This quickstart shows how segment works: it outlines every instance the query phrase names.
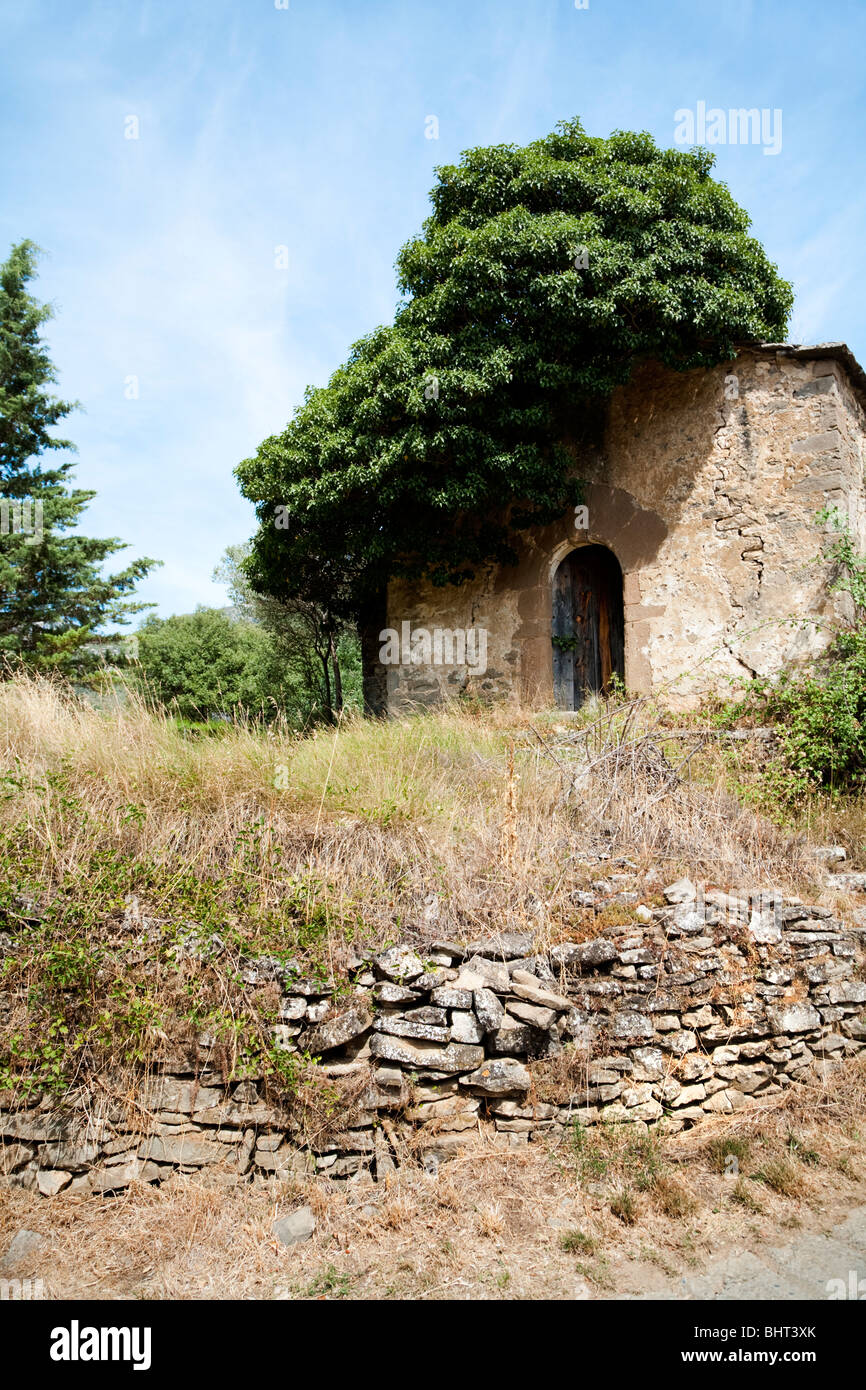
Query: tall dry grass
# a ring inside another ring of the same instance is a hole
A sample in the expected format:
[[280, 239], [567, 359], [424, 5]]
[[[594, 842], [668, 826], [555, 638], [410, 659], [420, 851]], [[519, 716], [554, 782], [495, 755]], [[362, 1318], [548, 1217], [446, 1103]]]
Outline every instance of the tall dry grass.
[[[348, 905], [384, 937], [411, 928], [425, 935], [530, 927], [552, 933], [574, 918], [572, 892], [603, 871], [609, 857], [626, 856], [639, 872], [686, 873], [733, 889], [772, 885], [798, 891], [813, 889], [814, 865], [805, 842], [739, 805], [726, 787], [724, 766], [701, 730], [667, 729], [648, 701], [593, 709], [577, 722], [461, 706], [385, 721], [348, 717], [336, 728], [300, 736], [280, 727], [238, 722], [210, 736], [191, 737], [168, 716], [133, 698], [108, 711], [94, 709], [55, 681], [18, 675], [0, 684], [0, 740], [7, 798], [0, 806], [0, 826], [23, 825], [43, 886], [49, 888], [99, 850], [216, 877], [239, 868], [257, 878], [262, 906], [278, 906], [288, 879], [301, 875], [322, 885], [338, 908]], [[688, 737], [701, 761], [701, 778], [695, 778]]]

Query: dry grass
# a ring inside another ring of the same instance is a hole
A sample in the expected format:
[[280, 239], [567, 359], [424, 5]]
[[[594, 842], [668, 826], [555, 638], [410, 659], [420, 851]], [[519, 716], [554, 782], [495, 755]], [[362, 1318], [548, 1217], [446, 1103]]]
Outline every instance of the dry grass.
[[215, 737], [190, 737], [165, 716], [134, 700], [108, 713], [97, 711], [47, 680], [18, 678], [0, 684], [0, 744], [8, 794], [0, 809], [0, 827], [27, 824], [27, 855], [37, 866], [38, 885], [49, 889], [102, 853], [165, 866], [168, 876], [151, 913], [171, 912], [171, 871], [214, 879], [243, 875], [263, 910], [275, 910], [291, 896], [324, 897], [339, 928], [352, 919], [383, 939], [409, 927], [421, 936], [512, 927], [556, 936], [580, 920], [570, 894], [598, 873], [597, 853], [627, 856], [640, 872], [690, 874], [733, 889], [767, 884], [802, 892], [813, 888], [814, 864], [803, 841], [739, 806], [726, 789], [724, 765], [703, 751], [703, 781], [689, 781], [688, 743], [673, 729], [666, 745], [658, 711], [640, 700], [564, 725], [553, 716], [533, 722], [508, 709], [481, 712], [457, 705], [441, 712], [383, 722], [349, 718], [337, 729], [302, 738], [278, 728], [236, 724]]
[[[237, 724], [212, 737], [191, 737], [138, 702], [101, 714], [49, 681], [19, 678], [0, 684], [0, 731], [5, 777], [0, 819], [9, 887], [68, 894], [68, 915], [53, 925], [59, 943], [108, 862], [122, 865], [81, 934], [102, 943], [100, 911], [122, 917], [116, 882], [142, 894], [138, 912], [169, 919], [188, 898], [190, 880], [224, 889], [242, 942], [262, 950], [265, 918], [274, 918], [264, 948], [314, 941], [325, 965], [338, 964], [351, 933], [376, 941], [530, 928], [543, 941], [590, 933], [633, 909], [612, 899], [600, 916], [577, 908], [573, 894], [628, 859], [627, 884], [646, 900], [683, 871], [732, 890], [771, 886], [807, 896], [818, 891], [807, 843], [739, 805], [728, 792], [729, 764], [705, 731], [664, 726], [648, 702], [596, 709], [579, 721], [464, 708], [388, 722], [349, 719], [336, 730], [301, 739], [285, 730]], [[759, 1108], [708, 1122], [664, 1143], [608, 1128], [513, 1150], [476, 1150], [430, 1174], [414, 1159], [378, 1188], [320, 1182], [303, 1187], [224, 1186], [212, 1176], [182, 1176], [108, 1200], [42, 1199], [18, 1190], [0, 1192], [0, 1250], [22, 1225], [44, 1232], [50, 1241], [37, 1269], [53, 1296], [171, 1298], [579, 1297], [588, 1283], [603, 1294], [689, 1267], [737, 1235], [769, 1240], [784, 1224], [861, 1201], [866, 1152], [866, 1072], [849, 1066], [828, 1085], [793, 1090]], [[288, 1252], [272, 1239], [271, 1221], [302, 1199], [313, 1203], [320, 1225], [310, 1245]], [[133, 979], [136, 940], [114, 922], [119, 978]], [[231, 1009], [229, 972], [216, 963], [207, 972]], [[543, 1085], [574, 1088], [575, 1077], [552, 1068]]]
[[[586, 939], [609, 925], [632, 921], [636, 900], [658, 904], [663, 883], [684, 873], [738, 893], [766, 887], [811, 898], [817, 866], [804, 839], [739, 806], [726, 788], [727, 767], [709, 730], [667, 720], [649, 700], [594, 705], [574, 719], [455, 705], [435, 713], [383, 722], [350, 717], [336, 729], [300, 737], [283, 727], [240, 723], [195, 736], [135, 699], [104, 713], [46, 679], [19, 677], [0, 683], [0, 907], [15, 932], [22, 922], [19, 898], [37, 897], [50, 904], [43, 931], [22, 932], [5, 965], [15, 1003], [0, 1021], [13, 1061], [2, 1084], [64, 1088], [106, 1057], [141, 1068], [164, 1036], [176, 1041], [205, 1025], [233, 1055], [273, 1053], [266, 990], [244, 993], [241, 975], [250, 957], [295, 958], [308, 970], [340, 976], [351, 950], [407, 939], [470, 938], [506, 929], [530, 932], [541, 950], [560, 939]], [[182, 955], [189, 932], [207, 944], [216, 935], [224, 948], [220, 957]], [[297, 1077], [283, 1074], [285, 1057], [263, 1058], [278, 1090], [297, 1092]], [[592, 885], [593, 907], [580, 903]]]
[[698, 1205], [694, 1195], [684, 1183], [675, 1177], [663, 1173], [655, 1179], [652, 1190], [653, 1197], [660, 1210], [667, 1216], [673, 1218], [683, 1218], [692, 1214]]
[[[757, 1254], [790, 1241], [790, 1230], [824, 1230], [866, 1199], [866, 1067], [853, 1062], [838, 1074], [831, 1089], [815, 1081], [744, 1117], [718, 1118], [665, 1142], [649, 1169], [634, 1136], [596, 1136], [618, 1159], [608, 1174], [588, 1176], [543, 1142], [509, 1152], [481, 1147], [442, 1166], [435, 1175], [410, 1162], [383, 1184], [218, 1185], [214, 1176], [178, 1176], [159, 1188], [140, 1187], [104, 1200], [57, 1197], [48, 1201], [20, 1191], [4, 1192], [0, 1201], [0, 1252], [21, 1227], [42, 1232], [47, 1242], [26, 1274], [44, 1278], [49, 1297], [172, 1299], [218, 1298], [297, 1299], [570, 1299], [677, 1290], [682, 1276], [702, 1270], [710, 1260], [750, 1248]], [[272, 1237], [271, 1222], [303, 1201], [312, 1204], [318, 1224], [314, 1239], [287, 1250]], [[718, 1172], [719, 1144], [748, 1137], [746, 1171], [737, 1176]], [[756, 1172], [780, 1161], [797, 1174], [796, 1190], [774, 1191]]]

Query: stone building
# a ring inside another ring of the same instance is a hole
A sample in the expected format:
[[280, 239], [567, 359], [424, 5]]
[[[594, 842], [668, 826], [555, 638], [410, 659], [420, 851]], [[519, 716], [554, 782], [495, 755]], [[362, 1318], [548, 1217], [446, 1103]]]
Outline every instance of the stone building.
[[465, 585], [438, 589], [425, 582], [392, 581], [384, 606], [364, 633], [365, 687], [369, 707], [394, 712], [438, 703], [463, 689], [532, 706], [574, 708], [617, 673], [633, 693], [660, 692], [673, 706], [694, 703], [704, 692], [729, 690], [731, 678], [770, 673], [811, 660], [826, 646], [848, 598], [828, 592], [828, 566], [818, 560], [824, 530], [815, 515], [827, 505], [843, 512], [859, 545], [866, 549], [866, 376], [845, 344], [812, 346], [767, 344], [744, 346], [736, 360], [713, 369], [681, 373], [646, 363], [611, 399], [596, 447], [575, 450], [575, 473], [585, 481], [584, 507], [544, 528], [520, 533], [517, 565], [492, 566]]

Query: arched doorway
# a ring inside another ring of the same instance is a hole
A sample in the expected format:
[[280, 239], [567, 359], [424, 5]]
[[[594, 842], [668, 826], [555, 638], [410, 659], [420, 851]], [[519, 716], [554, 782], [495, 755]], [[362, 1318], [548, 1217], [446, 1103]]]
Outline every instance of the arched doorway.
[[593, 544], [577, 548], [566, 556], [556, 570], [553, 582], [553, 653], [555, 701], [558, 707], [572, 710], [580, 708], [589, 694], [608, 690], [612, 674], [624, 680], [624, 623], [622, 570], [613, 552], [601, 545]]

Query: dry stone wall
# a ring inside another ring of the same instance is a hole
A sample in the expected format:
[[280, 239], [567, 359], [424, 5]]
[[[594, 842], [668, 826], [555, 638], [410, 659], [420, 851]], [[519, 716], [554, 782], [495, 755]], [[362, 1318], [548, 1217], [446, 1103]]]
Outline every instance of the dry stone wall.
[[20, 1108], [0, 1096], [1, 1181], [52, 1195], [60, 1191], [101, 1194], [121, 1191], [134, 1181], [157, 1182], [178, 1171], [208, 1169], [230, 1181], [313, 1176], [347, 1181], [368, 1172], [380, 1181], [411, 1155], [431, 1166], [477, 1144], [509, 1147], [549, 1142], [576, 1123], [648, 1123], [675, 1132], [707, 1117], [757, 1105], [820, 1070], [832, 1082], [835, 1065], [866, 1047], [866, 990], [861, 967], [865, 927], [846, 926], [827, 908], [760, 894], [747, 899], [698, 888], [684, 880], [667, 888], [664, 908], [634, 907], [635, 921], [609, 927], [590, 939], [540, 949], [530, 934], [508, 933], [480, 941], [409, 943], [350, 960], [346, 981], [303, 978], [293, 969], [262, 962], [263, 981], [280, 972], [283, 990], [276, 1038], [287, 1051], [317, 1055], [322, 1074], [345, 1092], [334, 1123], [316, 1137], [293, 1113], [264, 1098], [258, 1077], [227, 1083], [215, 1066], [213, 1040], [204, 1034], [190, 1050], [166, 1057], [133, 1099], [113, 1094], [110, 1077], [93, 1087], [86, 1104], [58, 1109], [55, 1100]]

